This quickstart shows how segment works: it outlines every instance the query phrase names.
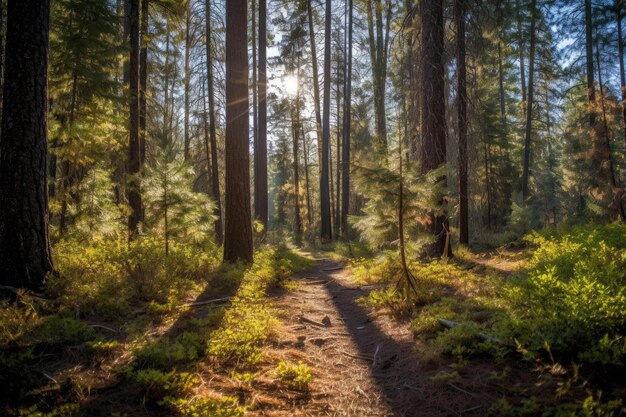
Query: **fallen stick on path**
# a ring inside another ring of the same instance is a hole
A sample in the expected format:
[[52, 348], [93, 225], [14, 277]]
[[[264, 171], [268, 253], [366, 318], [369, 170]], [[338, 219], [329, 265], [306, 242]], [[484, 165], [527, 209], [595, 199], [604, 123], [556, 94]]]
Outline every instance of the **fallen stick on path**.
[[330, 327], [324, 324], [307, 318], [303, 316], [299, 316], [299, 321], [302, 322], [308, 323], [319, 327], [325, 327], [323, 328]]
[[184, 304], [180, 306], [179, 307], [179, 308], [190, 307], [196, 307], [205, 305], [209, 304], [220, 303], [224, 303], [231, 300], [234, 297], [224, 297], [222, 298], [214, 299], [210, 300], [200, 301], [189, 303]]
[[304, 280], [303, 285], [321, 285], [325, 284], [329, 282], [328, 280], [317, 280], [313, 281], [305, 281]]

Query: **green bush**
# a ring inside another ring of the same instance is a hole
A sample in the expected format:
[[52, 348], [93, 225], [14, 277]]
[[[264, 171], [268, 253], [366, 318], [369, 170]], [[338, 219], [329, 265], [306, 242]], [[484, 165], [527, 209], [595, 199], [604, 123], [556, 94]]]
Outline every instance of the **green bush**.
[[590, 363], [611, 364], [623, 364], [626, 353], [626, 341], [623, 333], [626, 326], [626, 225], [617, 223], [601, 226], [580, 226], [567, 230], [545, 235], [534, 233], [525, 239], [536, 247], [528, 268], [528, 277], [515, 280], [506, 289], [512, 307], [509, 315], [502, 316], [496, 326], [497, 331], [504, 337], [517, 340], [532, 353], [538, 351], [547, 345], [554, 352]]
[[48, 316], [39, 325], [35, 327], [27, 334], [26, 339], [30, 342], [36, 344], [46, 344], [56, 346], [61, 346], [76, 345], [97, 339], [97, 332], [91, 327], [79, 321], [72, 318], [56, 316]]
[[221, 397], [220, 399], [202, 398], [190, 400], [178, 399], [167, 397], [163, 402], [183, 417], [243, 417], [245, 412], [244, 408], [238, 405], [237, 399], [233, 397]]
[[276, 374], [282, 383], [289, 388], [299, 391], [305, 392], [309, 390], [313, 376], [308, 366], [301, 362], [297, 364], [288, 363], [281, 359], [275, 370]]
[[171, 368], [174, 365], [194, 361], [204, 354], [204, 345], [198, 334], [190, 332], [185, 332], [172, 339], [166, 337], [157, 341], [147, 343], [143, 346], [134, 350], [135, 357], [141, 366], [163, 369]]

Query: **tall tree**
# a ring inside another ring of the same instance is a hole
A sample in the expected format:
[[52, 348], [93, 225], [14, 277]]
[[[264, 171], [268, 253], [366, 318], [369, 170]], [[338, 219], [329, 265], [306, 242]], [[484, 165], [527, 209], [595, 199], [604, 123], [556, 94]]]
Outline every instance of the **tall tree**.
[[[312, 0], [307, 0], [307, 8], [309, 32], [312, 67], [313, 84], [314, 104], [315, 117], [318, 148], [318, 161], [321, 161], [321, 153], [322, 123], [320, 104], [320, 91], [319, 86], [318, 65], [316, 44], [312, 6]], [[320, 176], [321, 176], [321, 164], [318, 163]]]
[[352, 82], [352, 53], [353, 31], [353, 0], [347, 0], [348, 4], [347, 47], [346, 45], [347, 53], [346, 66], [344, 103], [343, 124], [342, 159], [342, 182], [341, 205], [341, 229], [343, 238], [347, 240], [348, 234], [348, 221], [350, 194], [350, 155], [351, 133], [351, 104]]
[[[443, 0], [424, 0], [421, 4], [422, 55], [421, 82], [422, 90], [421, 105], [422, 123], [421, 127], [422, 145], [420, 151], [421, 173], [427, 173], [440, 167], [446, 163], [446, 130], [445, 107], [444, 54], [444, 37]], [[451, 254], [449, 242], [449, 228], [445, 197], [441, 196], [439, 200], [439, 207], [431, 215], [431, 231], [435, 237], [435, 241], [431, 249], [432, 254], [438, 256]], [[444, 175], [438, 180], [445, 184], [446, 179]]]
[[184, 70], [185, 74], [184, 79], [184, 156], [185, 160], [190, 160], [190, 145], [191, 141], [190, 130], [190, 104], [191, 82], [191, 77], [190, 56], [192, 45], [192, 32], [191, 24], [192, 4], [191, 0], [187, 0], [187, 4], [185, 16], [185, 66]]
[[324, 84], [323, 111], [323, 116], [321, 158], [320, 192], [321, 216], [321, 237], [324, 241], [332, 239], [330, 202], [329, 175], [330, 163], [329, 159], [330, 153], [330, 91], [331, 77], [330, 73], [331, 69], [331, 27], [332, 13], [331, 0], [326, 0], [325, 21]]
[[140, 24], [139, 19], [140, 15], [139, 4], [139, 0], [130, 0], [130, 47], [129, 70], [129, 108], [130, 116], [129, 139], [128, 170], [129, 179], [128, 190], [128, 199], [131, 211], [128, 222], [129, 230], [129, 238], [132, 239], [139, 233], [139, 225], [143, 218], [143, 212], [139, 177], [141, 165], [141, 159], [139, 129], [139, 77], [140, 67], [139, 58]]
[[147, 93], [148, 71], [148, 45], [150, 40], [149, 29], [149, 0], [141, 0], [141, 38], [140, 42], [141, 46], [139, 62], [140, 69], [139, 112], [140, 154], [141, 164], [145, 163], [146, 153], [146, 131], [147, 109]]
[[247, 0], [226, 0], [226, 46], [225, 50], [226, 66], [226, 181], [224, 261], [235, 262], [239, 260], [249, 263], [253, 261], [253, 249], [250, 196], [249, 155], [249, 120], [247, 30]]
[[522, 196], [525, 200], [529, 195], [529, 183], [530, 167], [531, 145], [532, 123], [532, 110], [534, 102], [535, 51], [536, 49], [536, 21], [537, 17], [536, 0], [532, 0], [530, 4], [531, 21], [530, 30], [530, 43], [528, 77], [528, 88], [526, 108], [526, 121], [524, 147], [522, 181]]
[[259, 0], [258, 27], [258, 82], [256, 87], [258, 96], [258, 115], [256, 140], [254, 144], [254, 202], [255, 218], [261, 222], [266, 230], [268, 225], [268, 185], [267, 162], [267, 0]]
[[50, 0], [8, 0], [5, 77], [3, 101], [2, 128], [0, 138], [0, 224], [0, 284], [37, 290], [41, 289], [45, 277], [53, 268], [50, 253], [46, 181], [47, 173], [47, 77]]
[[459, 191], [459, 240], [461, 244], [469, 244], [468, 211], [468, 173], [467, 150], [467, 106], [466, 71], [465, 22], [465, 0], [455, 0], [454, 7], [454, 12], [456, 24], [456, 50], [457, 72], [457, 101], [458, 123], [458, 169]]
[[626, 76], [624, 66], [624, 43], [622, 31], [622, 24], [623, 18], [622, 9], [624, 6], [623, 0], [616, 0], [615, 8], [617, 28], [617, 37], [618, 53], [620, 77], [620, 81], [622, 104], [623, 117], [622, 118], [624, 137], [626, 141]]
[[[215, 203], [214, 215], [216, 216], [215, 226], [216, 240], [221, 244], [223, 240], [223, 233], [221, 207], [220, 185], [217, 146], [215, 103], [215, 97], [213, 73], [213, 54], [212, 41], [211, 4], [210, 0], [206, 0], [205, 5], [205, 20], [206, 54], [207, 78], [208, 110], [210, 145], [211, 182], [212, 192], [212, 197]], [[207, 153], [207, 164], [209, 156]]]

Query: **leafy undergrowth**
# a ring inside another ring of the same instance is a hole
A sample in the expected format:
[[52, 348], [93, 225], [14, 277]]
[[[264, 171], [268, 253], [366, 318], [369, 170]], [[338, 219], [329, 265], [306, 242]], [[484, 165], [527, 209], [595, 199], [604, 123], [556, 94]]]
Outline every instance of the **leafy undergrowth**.
[[[218, 265], [219, 255], [215, 247], [172, 244], [167, 257], [158, 243], [147, 237], [130, 244], [119, 241], [96, 241], [91, 245], [82, 245], [78, 242], [65, 242], [57, 245], [56, 264], [61, 274], [48, 282], [48, 292], [54, 299], [44, 300], [23, 294], [14, 305], [3, 301], [0, 307], [0, 385], [7, 387], [0, 392], [2, 416], [59, 417], [85, 415], [144, 416], [147, 410], [153, 415], [208, 416], [241, 417], [248, 406], [246, 398], [208, 389], [206, 381], [214, 374], [221, 374], [236, 386], [240, 373], [258, 376], [253, 372], [263, 358], [262, 347], [272, 339], [278, 321], [267, 295], [268, 288], [282, 283], [289, 274], [311, 266], [311, 261], [285, 249], [263, 249], [255, 254], [255, 263], [249, 267], [238, 265]], [[309, 383], [296, 375], [292, 389], [299, 389]], [[267, 371], [279, 384], [283, 379], [272, 371], [278, 364], [274, 363]]]
[[[548, 416], [617, 416], [626, 411], [622, 399], [626, 390], [623, 377], [626, 354], [626, 225], [616, 223], [602, 226], [592, 225], [533, 233], [524, 239], [529, 249], [523, 252], [502, 250], [487, 254], [475, 254], [464, 248], [457, 248], [457, 256], [453, 261], [424, 263], [412, 261], [409, 266], [418, 283], [418, 295], [409, 299], [395, 288], [402, 276], [397, 256], [391, 251], [372, 259], [360, 259], [352, 261], [352, 271], [356, 280], [362, 283], [383, 285], [359, 301], [363, 304], [381, 310], [400, 320], [408, 321], [423, 356], [437, 364], [450, 366], [454, 371], [441, 377], [458, 377], [456, 370], [486, 361], [494, 378], [513, 366], [530, 376], [525, 386], [513, 388], [504, 384], [504, 396], [493, 404], [490, 414], [508, 416], [543, 415]], [[439, 319], [453, 322], [454, 327], [446, 328]]]

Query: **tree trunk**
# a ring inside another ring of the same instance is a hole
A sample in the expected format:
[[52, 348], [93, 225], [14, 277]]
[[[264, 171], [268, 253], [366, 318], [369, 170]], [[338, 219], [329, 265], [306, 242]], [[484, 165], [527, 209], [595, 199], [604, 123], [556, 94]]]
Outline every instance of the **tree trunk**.
[[210, 0], [206, 0], [205, 6], [206, 52], [207, 78], [207, 89], [209, 109], [208, 109], [210, 141], [211, 149], [211, 168], [212, 172], [211, 176], [212, 196], [215, 203], [214, 215], [216, 216], [215, 225], [216, 240], [220, 245], [223, 241], [223, 230], [222, 223], [220, 185], [217, 149], [216, 124], [215, 107], [215, 96], [213, 74], [212, 28], [211, 21], [211, 5]]
[[258, 142], [258, 117], [257, 72], [258, 67], [257, 56], [257, 29], [256, 12], [257, 4], [256, 0], [252, 0], [251, 10], [252, 16], [251, 28], [252, 58], [252, 78], [251, 82], [252, 92], [252, 101], [253, 99], [252, 108], [253, 134], [253, 143], [255, 147]]
[[129, 70], [129, 109], [130, 115], [128, 169], [129, 178], [128, 193], [129, 204], [131, 211], [128, 222], [129, 232], [129, 239], [132, 240], [139, 234], [139, 225], [142, 221], [142, 200], [140, 190], [140, 181], [138, 177], [141, 169], [141, 159], [139, 129], [139, 77], [140, 67], [139, 58], [140, 18], [139, 0], [130, 0], [130, 47]]
[[149, 32], [149, 0], [141, 0], [141, 39], [140, 62], [140, 82], [139, 99], [140, 103], [139, 116], [140, 144], [140, 152], [141, 164], [145, 163], [146, 155], [146, 135], [147, 101], [147, 85], [148, 77], [147, 64]]
[[322, 138], [322, 144], [321, 149], [322, 155], [321, 164], [322, 168], [320, 179], [321, 229], [321, 238], [326, 241], [332, 238], [331, 222], [329, 184], [329, 173], [330, 165], [329, 161], [330, 147], [330, 92], [331, 76], [330, 72], [331, 68], [331, 20], [332, 15], [331, 0], [326, 0], [325, 23], [324, 80], [323, 115]]
[[315, 36], [311, 0], [307, 0], [307, 7], [310, 44], [312, 60], [314, 104], [316, 124], [318, 156], [318, 169], [321, 178], [321, 157], [322, 153], [321, 149], [322, 127], [322, 123], [320, 105], [320, 94], [319, 87], [318, 66]]
[[257, 139], [254, 144], [254, 179], [255, 183], [254, 192], [255, 218], [261, 222], [266, 230], [268, 226], [268, 204], [267, 141], [267, 26], [267, 0], [259, 0], [258, 27], [258, 82], [256, 87], [258, 96]]
[[313, 217], [310, 189], [309, 170], [308, 151], [305, 132], [304, 131], [304, 126], [302, 123], [300, 131], [302, 136], [303, 148], [303, 157], [304, 161], [306, 193], [307, 214], [308, 230], [310, 231], [312, 227], [312, 215]]
[[588, 100], [590, 108], [589, 111], [589, 123], [590, 129], [595, 129], [595, 110], [592, 108], [595, 104], [595, 96], [593, 52], [593, 20], [591, 0], [585, 0], [585, 36], [586, 70], [586, 78], [588, 94]]
[[525, 117], [526, 109], [526, 102], [527, 98], [526, 93], [527, 92], [526, 85], [525, 62], [524, 52], [525, 48], [524, 34], [523, 31], [521, 15], [521, 8], [519, 0], [516, 0], [516, 7], [517, 11], [516, 15], [517, 19], [517, 28], [519, 40], [518, 45], [519, 54], [520, 70], [521, 91], [522, 95], [522, 107]]
[[[444, 35], [443, 0], [424, 0], [421, 5], [422, 65], [421, 75], [422, 97], [421, 105], [422, 123], [421, 127], [422, 145], [420, 155], [422, 173], [426, 173], [440, 167], [446, 163], [446, 129], [445, 106], [444, 55]], [[435, 256], [447, 256], [452, 255], [449, 244], [449, 227], [446, 206], [446, 199], [442, 196], [439, 202], [439, 206], [435, 212], [431, 214], [431, 231], [435, 237], [435, 241], [430, 251]], [[446, 181], [445, 174], [439, 181]]]
[[47, 75], [50, 2], [46, 0], [8, 0], [5, 78], [0, 143], [0, 230], [0, 284], [40, 291], [46, 274], [53, 270], [48, 231], [47, 184]]
[[298, 148], [299, 138], [299, 124], [300, 126], [299, 114], [300, 110], [299, 105], [300, 98], [298, 93], [295, 98], [295, 103], [289, 107], [291, 107], [292, 130], [293, 138], [293, 163], [294, 199], [294, 227], [295, 243], [300, 245], [302, 236], [302, 223], [300, 210], [299, 181], [299, 160], [298, 156], [299, 152]]
[[[333, 218], [335, 239], [340, 239], [340, 219], [341, 215], [340, 210], [341, 186], [341, 143], [342, 137], [341, 120], [342, 122], [341, 113], [342, 108], [341, 104], [342, 96], [345, 91], [345, 68], [343, 68], [344, 73], [340, 74], [342, 67], [338, 58], [337, 63], [337, 84], [336, 105], [337, 103], [336, 121], [337, 131], [336, 131], [335, 156], [335, 189]], [[344, 79], [342, 84], [342, 75]]]
[[225, 50], [226, 66], [226, 183], [225, 220], [224, 261], [229, 262], [243, 261], [249, 263], [253, 261], [253, 249], [250, 196], [249, 149], [249, 123], [247, 31], [247, 0], [227, 0], [226, 5], [226, 46]]
[[467, 102], [466, 79], [465, 16], [465, 0], [455, 0], [454, 7], [454, 12], [456, 24], [456, 42], [457, 78], [457, 101], [458, 123], [458, 166], [459, 188], [459, 240], [461, 244], [469, 244], [468, 211], [468, 173], [467, 150]]
[[620, 0], [616, 6], [617, 36], [618, 34], [618, 53], [619, 63], [620, 77], [621, 93], [622, 101], [623, 119], [622, 121], [624, 129], [624, 138], [626, 143], [626, 76], [624, 66], [624, 44], [622, 32], [622, 18], [623, 20], [622, 11], [622, 5], [623, 1]]
[[534, 87], [534, 70], [535, 60], [536, 38], [535, 28], [536, 24], [536, 0], [532, 0], [530, 4], [531, 19], [530, 34], [530, 47], [528, 89], [526, 113], [526, 122], [524, 148], [522, 182], [522, 196], [524, 200], [529, 196], [529, 171], [531, 148], [532, 118], [532, 114]]
[[185, 60], [184, 103], [184, 159], [189, 162], [190, 156], [190, 143], [191, 141], [189, 128], [190, 122], [190, 92], [191, 84], [190, 79], [191, 75], [190, 64], [190, 51], [192, 43], [191, 36], [191, 1], [187, 1], [185, 29]]
[[352, 0], [347, 0], [349, 4], [348, 9], [348, 16], [347, 55], [345, 83], [346, 86], [344, 100], [343, 129], [342, 158], [342, 178], [341, 225], [341, 232], [344, 239], [348, 239], [348, 221], [350, 189], [350, 154], [351, 132], [351, 119], [352, 63], [353, 22], [352, 18], [353, 10], [353, 4]]

